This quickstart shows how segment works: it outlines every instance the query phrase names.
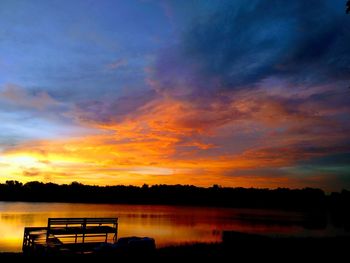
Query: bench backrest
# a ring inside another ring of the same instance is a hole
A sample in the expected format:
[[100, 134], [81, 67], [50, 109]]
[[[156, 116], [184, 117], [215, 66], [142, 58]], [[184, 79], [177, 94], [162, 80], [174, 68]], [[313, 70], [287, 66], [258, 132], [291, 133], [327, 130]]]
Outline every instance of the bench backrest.
[[74, 227], [78, 227], [85, 228], [91, 226], [109, 226], [116, 229], [118, 226], [118, 218], [49, 218], [47, 222], [47, 229], [48, 235], [51, 230], [53, 230], [59, 228], [66, 227], [64, 228]]
[[117, 237], [118, 227], [118, 218], [49, 218], [48, 223], [46, 237], [47, 239], [52, 235], [56, 237], [65, 238], [65, 239], [74, 238], [74, 242], [77, 243], [77, 238], [82, 236], [82, 243], [84, 243], [86, 237], [92, 237], [105, 236], [105, 242], [107, 242], [108, 235], [109, 233], [114, 234], [113, 240], [115, 241]]
[[116, 225], [118, 222], [118, 218], [49, 218], [47, 224], [48, 227], [59, 226], [66, 225], [64, 226], [75, 225], [86, 225], [90, 224], [101, 225], [111, 224]]
[[98, 226], [105, 225], [112, 225], [116, 227], [118, 222], [118, 218], [49, 218], [48, 221], [48, 230], [55, 227], [60, 227], [65, 226], [67, 227], [79, 225], [80, 226], [85, 227], [89, 225], [100, 225]]

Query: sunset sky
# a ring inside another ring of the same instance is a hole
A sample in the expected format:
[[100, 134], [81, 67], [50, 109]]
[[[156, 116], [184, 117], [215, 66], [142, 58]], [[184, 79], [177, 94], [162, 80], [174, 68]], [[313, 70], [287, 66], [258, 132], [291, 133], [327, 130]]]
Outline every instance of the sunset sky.
[[63, 183], [77, 181], [86, 184], [108, 185], [123, 184], [191, 184], [201, 186], [212, 185], [273, 188], [280, 187], [319, 187], [325, 190], [350, 189], [350, 15], [345, 15], [345, 0], [263, 0], [193, 1], [187, 0], [165, 1], [141, 0], [116, 1], [98, 0], [0, 0], [0, 180], [36, 181]]

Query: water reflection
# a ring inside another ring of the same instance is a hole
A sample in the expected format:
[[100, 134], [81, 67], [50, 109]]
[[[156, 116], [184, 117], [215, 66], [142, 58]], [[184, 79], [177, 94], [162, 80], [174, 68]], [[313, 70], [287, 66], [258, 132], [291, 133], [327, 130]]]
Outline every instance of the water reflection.
[[309, 229], [305, 223], [308, 217], [302, 213], [266, 210], [193, 207], [142, 205], [86, 204], [46, 203], [0, 202], [0, 251], [21, 251], [24, 226], [46, 226], [48, 217], [119, 217], [118, 237], [131, 236], [149, 236], [155, 238], [158, 247], [182, 243], [205, 242], [220, 242], [222, 230], [233, 230], [245, 232], [264, 233], [275, 235], [295, 235], [299, 236], [310, 235], [334, 235], [341, 234], [344, 230], [325, 224], [316, 229]]

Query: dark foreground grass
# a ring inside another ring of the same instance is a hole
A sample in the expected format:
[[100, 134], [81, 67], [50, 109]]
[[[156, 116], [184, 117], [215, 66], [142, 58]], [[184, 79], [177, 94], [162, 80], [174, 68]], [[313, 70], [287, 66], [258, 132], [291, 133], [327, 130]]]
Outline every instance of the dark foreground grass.
[[152, 252], [132, 251], [126, 251], [117, 253], [103, 252], [97, 254], [53, 255], [25, 255], [21, 253], [0, 253], [0, 262], [86, 262], [96, 262], [100, 263], [107, 262], [166, 262], [173, 261], [180, 262], [184, 261], [205, 262], [211, 261], [216, 262], [244, 262], [248, 261], [261, 262], [301, 262], [306, 260], [312, 262], [318, 261], [341, 262], [348, 258], [348, 254], [350, 242], [350, 237], [310, 238], [269, 238], [258, 236], [252, 236], [233, 239], [220, 243], [200, 243], [188, 245], [175, 246], [159, 248]]

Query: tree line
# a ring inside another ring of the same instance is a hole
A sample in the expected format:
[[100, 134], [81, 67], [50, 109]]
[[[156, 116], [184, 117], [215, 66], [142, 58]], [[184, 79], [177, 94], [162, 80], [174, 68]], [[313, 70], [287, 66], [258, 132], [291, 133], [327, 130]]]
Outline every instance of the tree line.
[[214, 185], [211, 187], [199, 187], [191, 185], [157, 185], [149, 186], [145, 184], [142, 186], [127, 186], [123, 185], [107, 186], [86, 185], [76, 182], [61, 185], [53, 183], [45, 183], [36, 181], [30, 182], [24, 184], [17, 181], [7, 181], [0, 185], [0, 201], [24, 201], [47, 202], [71, 202], [94, 203], [117, 203], [142, 204], [194, 205], [232, 207], [263, 208], [302, 209], [314, 209], [346, 208], [350, 206], [350, 191], [346, 190], [329, 194], [325, 194], [323, 190], [315, 188], [292, 189], [284, 188], [270, 189], [222, 187], [218, 185]]

